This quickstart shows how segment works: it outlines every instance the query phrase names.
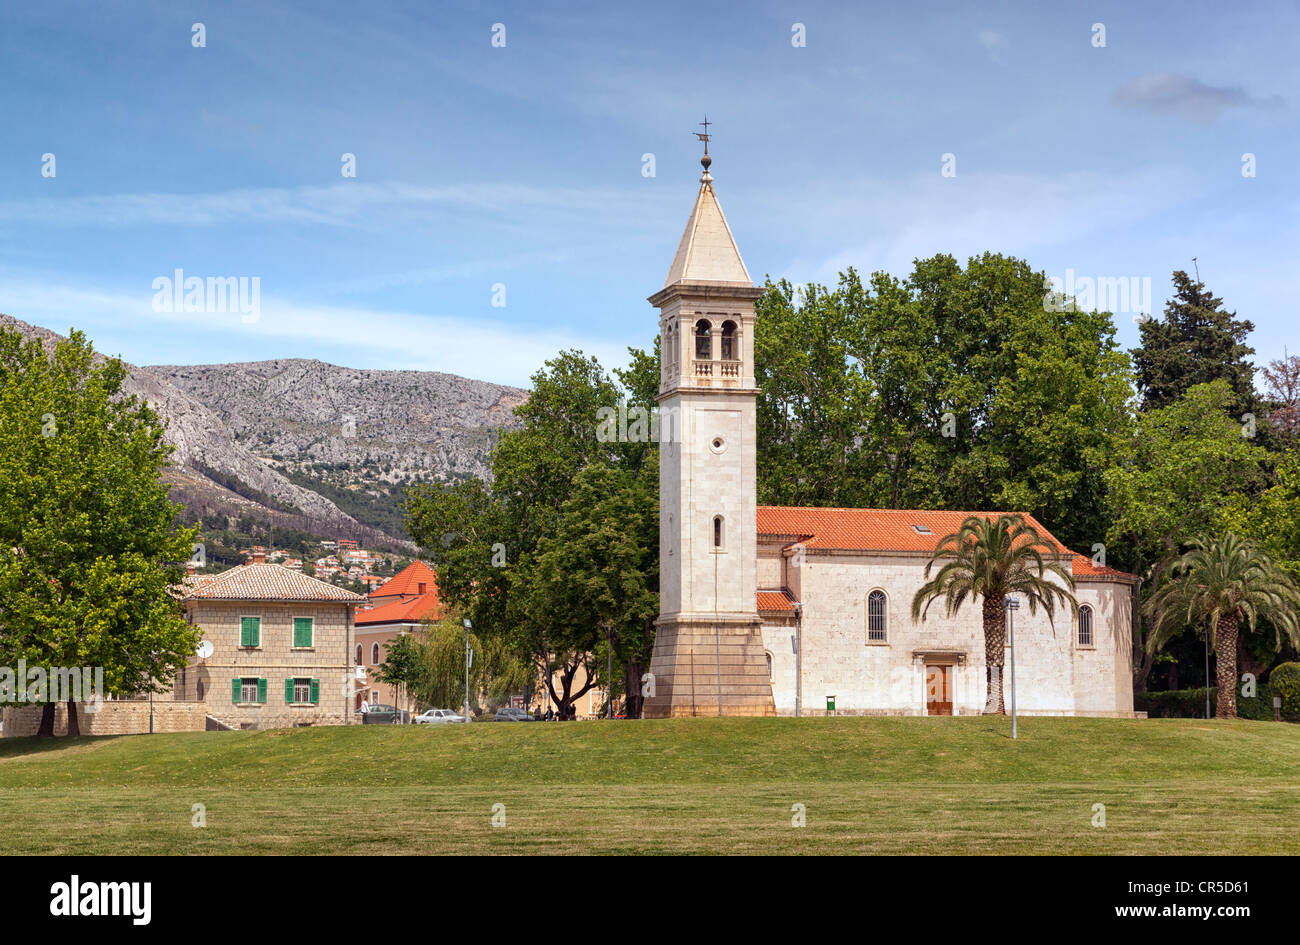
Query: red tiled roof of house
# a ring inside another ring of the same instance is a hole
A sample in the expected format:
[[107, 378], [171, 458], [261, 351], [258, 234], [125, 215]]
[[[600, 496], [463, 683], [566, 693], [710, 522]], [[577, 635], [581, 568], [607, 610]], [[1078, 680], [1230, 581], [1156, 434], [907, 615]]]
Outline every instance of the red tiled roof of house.
[[434, 618], [438, 617], [439, 603], [436, 594], [428, 593], [392, 602], [356, 613], [355, 623], [357, 627], [378, 624], [418, 622], [428, 617]]
[[[799, 543], [810, 549], [875, 552], [932, 552], [943, 537], [957, 531], [970, 515], [981, 515], [991, 518], [1004, 513], [958, 511], [759, 506], [757, 510], [757, 531], [760, 537], [785, 539], [790, 543]], [[1122, 571], [1094, 566], [1090, 559], [1065, 547], [1034, 516], [1026, 515], [1025, 520], [1036, 529], [1047, 545], [1059, 553], [1071, 556], [1072, 573], [1076, 576], [1131, 578]]]
[[249, 563], [211, 576], [209, 580], [194, 583], [185, 588], [183, 600], [268, 600], [362, 602], [363, 597], [347, 590], [273, 563]]
[[424, 561], [416, 560], [369, 594], [371, 598], [394, 596], [411, 596], [419, 593], [419, 583], [425, 583], [427, 592], [436, 597], [437, 593], [436, 574]]
[[757, 610], [761, 612], [792, 612], [794, 608], [794, 600], [785, 590], [770, 591], [758, 590], [757, 595]]

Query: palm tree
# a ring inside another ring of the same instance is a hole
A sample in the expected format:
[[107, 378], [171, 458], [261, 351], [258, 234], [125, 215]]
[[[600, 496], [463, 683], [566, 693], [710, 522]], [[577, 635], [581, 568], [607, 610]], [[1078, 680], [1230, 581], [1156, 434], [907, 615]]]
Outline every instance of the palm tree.
[[[968, 517], [957, 531], [941, 539], [925, 569], [926, 584], [917, 591], [912, 602], [912, 618], [924, 620], [931, 603], [943, 597], [947, 616], [953, 616], [968, 599], [982, 598], [983, 624], [985, 642], [987, 698], [984, 714], [1005, 714], [1002, 680], [1006, 634], [1005, 596], [1023, 593], [1032, 615], [1040, 604], [1052, 618], [1058, 599], [1077, 613], [1078, 606], [1073, 594], [1075, 583], [1069, 568], [1046, 558], [1058, 554], [1020, 514], [1008, 513], [992, 519], [976, 515]], [[931, 570], [942, 561], [942, 565], [931, 580]], [[1061, 584], [1051, 581], [1053, 575]]]
[[1206, 625], [1216, 652], [1217, 718], [1236, 718], [1237, 653], [1240, 628], [1244, 619], [1247, 629], [1253, 632], [1261, 618], [1274, 625], [1277, 649], [1281, 648], [1284, 633], [1293, 645], [1300, 647], [1300, 591], [1292, 579], [1252, 543], [1232, 533], [1212, 539], [1202, 537], [1191, 540], [1189, 550], [1169, 563], [1165, 578], [1143, 607], [1154, 622], [1147, 646], [1152, 653], [1189, 625]]

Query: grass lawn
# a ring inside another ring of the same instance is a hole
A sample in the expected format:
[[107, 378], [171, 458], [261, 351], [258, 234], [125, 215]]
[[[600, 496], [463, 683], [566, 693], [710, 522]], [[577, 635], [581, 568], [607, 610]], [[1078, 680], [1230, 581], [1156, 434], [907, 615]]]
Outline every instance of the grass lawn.
[[[1300, 724], [1182, 720], [1022, 719], [1014, 742], [1007, 719], [970, 718], [727, 719], [410, 727], [368, 726], [67, 739], [0, 739], [0, 852], [8, 854], [503, 853], [837, 853], [1300, 854]], [[206, 806], [206, 828], [190, 826], [195, 803]], [[795, 804], [805, 805], [806, 827], [791, 827]], [[1105, 804], [1105, 828], [1093, 827], [1094, 804]], [[505, 826], [492, 826], [493, 806], [504, 805]]]

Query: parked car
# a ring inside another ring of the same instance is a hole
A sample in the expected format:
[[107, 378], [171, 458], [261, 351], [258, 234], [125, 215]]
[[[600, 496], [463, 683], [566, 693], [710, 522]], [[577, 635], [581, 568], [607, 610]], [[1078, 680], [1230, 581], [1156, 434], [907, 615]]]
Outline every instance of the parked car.
[[506, 707], [497, 711], [494, 717], [494, 721], [535, 721], [534, 717], [522, 709], [510, 707]]
[[403, 724], [410, 723], [410, 711], [403, 710], [399, 712], [393, 705], [375, 704], [368, 707], [368, 711], [362, 715], [362, 724]]
[[441, 709], [435, 708], [427, 710], [414, 718], [414, 724], [433, 724], [462, 723], [466, 721], [464, 717], [448, 709]]

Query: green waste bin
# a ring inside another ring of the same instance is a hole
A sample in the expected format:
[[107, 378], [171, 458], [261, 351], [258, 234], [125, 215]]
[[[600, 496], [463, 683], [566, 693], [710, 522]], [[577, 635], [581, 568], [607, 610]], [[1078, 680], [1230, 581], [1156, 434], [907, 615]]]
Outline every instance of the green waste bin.
[[835, 714], [836, 708], [836, 697], [833, 695], [827, 696], [826, 703], [827, 714]]

